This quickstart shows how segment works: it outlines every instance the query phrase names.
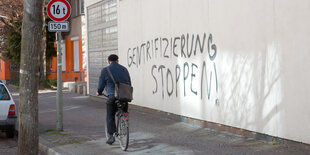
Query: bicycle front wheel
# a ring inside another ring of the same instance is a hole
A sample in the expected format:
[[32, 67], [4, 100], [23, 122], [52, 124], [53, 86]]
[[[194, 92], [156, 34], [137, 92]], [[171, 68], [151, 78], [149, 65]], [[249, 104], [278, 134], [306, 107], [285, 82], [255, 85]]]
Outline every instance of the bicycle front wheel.
[[117, 124], [118, 130], [117, 128], [118, 132], [118, 138], [120, 145], [121, 149], [125, 151], [127, 150], [129, 141], [129, 124], [127, 119], [126, 119], [127, 117], [123, 115], [119, 116], [118, 125]]

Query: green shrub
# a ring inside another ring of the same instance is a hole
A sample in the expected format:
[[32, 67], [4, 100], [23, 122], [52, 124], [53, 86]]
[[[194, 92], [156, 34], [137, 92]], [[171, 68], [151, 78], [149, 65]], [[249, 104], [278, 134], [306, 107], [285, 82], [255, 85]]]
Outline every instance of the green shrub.
[[19, 87], [19, 80], [13, 80], [15, 81], [11, 81], [10, 84], [15, 86]]
[[56, 88], [57, 84], [57, 80], [55, 79], [49, 79], [45, 81], [47, 82], [46, 83], [50, 86], [55, 86]]

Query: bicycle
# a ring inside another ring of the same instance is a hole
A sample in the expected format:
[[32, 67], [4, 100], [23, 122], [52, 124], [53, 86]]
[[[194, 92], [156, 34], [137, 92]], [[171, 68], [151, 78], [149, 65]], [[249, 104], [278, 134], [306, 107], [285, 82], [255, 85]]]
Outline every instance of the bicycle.
[[[113, 135], [114, 138], [118, 139], [120, 146], [123, 151], [126, 151], [128, 147], [129, 141], [129, 113], [124, 110], [126, 103], [128, 107], [128, 103], [126, 102], [122, 102], [118, 100], [114, 101], [117, 105], [117, 109], [118, 109], [115, 115], [116, 117], [116, 127], [117, 131]], [[105, 123], [105, 133], [107, 140], [109, 137], [109, 136], [107, 128], [107, 120]]]

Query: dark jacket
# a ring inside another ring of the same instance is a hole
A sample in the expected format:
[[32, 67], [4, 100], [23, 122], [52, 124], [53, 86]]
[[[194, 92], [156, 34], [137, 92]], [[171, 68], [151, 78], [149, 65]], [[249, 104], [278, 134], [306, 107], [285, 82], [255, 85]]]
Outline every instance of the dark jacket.
[[[112, 74], [117, 84], [119, 82], [131, 85], [131, 81], [129, 73], [127, 69], [123, 66], [115, 62], [112, 62], [108, 67], [109, 67]], [[101, 95], [105, 87], [106, 89], [107, 95], [111, 95], [114, 94], [115, 90], [115, 86], [112, 79], [109, 74], [107, 70], [107, 67], [104, 68], [102, 69], [101, 74], [99, 78], [98, 91], [97, 91], [99, 95]]]

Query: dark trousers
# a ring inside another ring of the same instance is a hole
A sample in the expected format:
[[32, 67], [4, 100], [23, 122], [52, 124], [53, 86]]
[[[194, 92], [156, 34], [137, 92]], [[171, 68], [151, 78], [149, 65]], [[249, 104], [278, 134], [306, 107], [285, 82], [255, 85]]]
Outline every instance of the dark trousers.
[[[107, 121], [107, 125], [108, 133], [111, 135], [116, 132], [115, 114], [117, 112], [118, 108], [117, 109], [117, 104], [115, 103], [116, 99], [113, 94], [108, 96], [107, 105], [107, 117], [106, 115], [107, 120], [105, 121]], [[126, 112], [128, 112], [128, 103], [125, 103], [123, 108], [122, 109]]]
[[117, 110], [117, 104], [115, 102], [116, 99], [115, 99], [114, 95], [110, 95], [108, 96], [107, 105], [107, 117], [106, 115], [107, 120], [105, 121], [107, 121], [107, 125], [108, 133], [111, 135], [116, 132], [115, 115], [115, 114]]

